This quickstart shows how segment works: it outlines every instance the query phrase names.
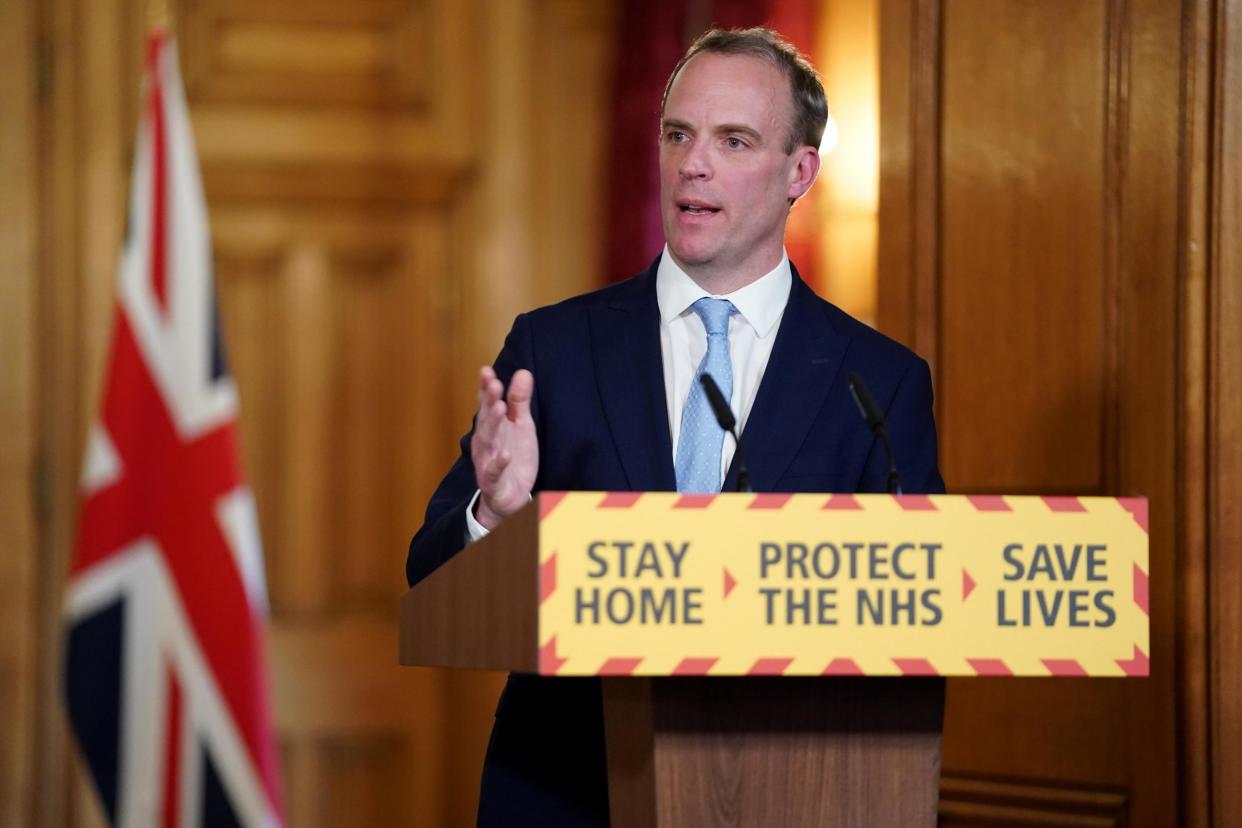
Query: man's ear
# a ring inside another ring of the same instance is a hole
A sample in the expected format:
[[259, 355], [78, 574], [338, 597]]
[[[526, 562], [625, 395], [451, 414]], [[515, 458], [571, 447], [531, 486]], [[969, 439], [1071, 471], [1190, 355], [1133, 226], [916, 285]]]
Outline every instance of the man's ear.
[[817, 148], [805, 145], [793, 150], [794, 164], [790, 173], [790, 183], [787, 195], [791, 202], [799, 198], [807, 192], [814, 182], [819, 172], [821, 163]]

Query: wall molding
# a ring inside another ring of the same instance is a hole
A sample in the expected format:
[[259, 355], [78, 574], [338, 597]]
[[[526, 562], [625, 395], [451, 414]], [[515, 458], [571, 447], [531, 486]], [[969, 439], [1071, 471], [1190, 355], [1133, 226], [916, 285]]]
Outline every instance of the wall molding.
[[1055, 826], [1062, 828], [1103, 828], [1107, 826], [1124, 826], [1128, 823], [1129, 803], [1124, 787], [1089, 786], [1068, 782], [946, 772], [942, 775], [939, 807], [940, 823], [943, 827], [972, 825]]

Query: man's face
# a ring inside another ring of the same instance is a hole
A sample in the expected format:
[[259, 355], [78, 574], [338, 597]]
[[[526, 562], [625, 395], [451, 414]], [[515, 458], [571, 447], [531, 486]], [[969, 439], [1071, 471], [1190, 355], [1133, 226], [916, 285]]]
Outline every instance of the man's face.
[[778, 68], [758, 57], [699, 53], [684, 66], [672, 84], [663, 115], [660, 143], [661, 210], [665, 238], [675, 259], [691, 276], [745, 283], [766, 273], [779, 262], [790, 198], [800, 197], [809, 188], [819, 167], [816, 149], [801, 146], [788, 155], [783, 149], [793, 121], [793, 109], [788, 82]]

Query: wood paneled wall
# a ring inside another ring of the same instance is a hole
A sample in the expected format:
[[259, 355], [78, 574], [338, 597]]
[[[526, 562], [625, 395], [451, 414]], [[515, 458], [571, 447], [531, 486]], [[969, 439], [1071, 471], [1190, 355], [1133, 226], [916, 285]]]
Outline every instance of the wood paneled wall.
[[[602, 284], [599, 223], [614, 10], [611, 0], [363, 0], [349, 4], [186, 0], [170, 4], [208, 201], [227, 354], [240, 388], [244, 464], [258, 503], [272, 611], [269, 649], [289, 821], [293, 825], [472, 824], [481, 762], [501, 676], [397, 668], [396, 624], [406, 544], [473, 411], [477, 365], [492, 359], [516, 312]], [[107, 344], [138, 107], [146, 1], [30, 0], [3, 6], [1, 176], [17, 214], [0, 229], [6, 276], [0, 303], [0, 341], [6, 361], [0, 408], [4, 539], [0, 586], [5, 626], [0, 714], [13, 723], [0, 758], [0, 824], [97, 824], [99, 814], [66, 733], [59, 697], [59, 606], [77, 507], [76, 483], [87, 426], [94, 416]]]
[[[942, 811], [945, 824], [1242, 825], [1242, 511], [1242, 167], [1242, 0], [881, 0], [880, 325], [932, 359], [946, 475], [953, 491], [1144, 493], [1152, 498], [1153, 678], [1128, 682], [956, 681], [950, 689]], [[212, 216], [226, 335], [241, 390], [245, 463], [259, 503], [274, 614], [269, 648], [292, 824], [469, 824], [498, 676], [395, 669], [395, 620], [405, 542], [472, 409], [473, 368], [493, 355], [515, 312], [597, 283], [613, 1], [601, 0], [363, 0], [354, 4], [184, 0], [173, 9]], [[145, 3], [140, 0], [28, 0], [0, 5], [0, 176], [7, 211], [0, 225], [0, 517], [0, 719], [0, 824], [95, 825], [99, 817], [65, 734], [58, 693], [60, 596], [72, 535], [83, 440], [99, 396], [138, 99]]]
[[882, 3], [880, 325], [930, 358], [935, 376], [943, 468], [950, 491], [1146, 495], [1151, 501], [1151, 678], [1138, 681], [951, 680], [947, 706], [941, 814], [943, 824], [1228, 825], [1239, 819], [1236, 781], [1242, 774], [1237, 755], [1239, 616], [1224, 596], [1242, 589], [1237, 515], [1220, 511], [1239, 473], [1236, 332], [1240, 324], [1236, 163], [1238, 18], [1237, 2], [1133, 0], [920, 0]]
[[[1200, 805], [1218, 825], [1242, 824], [1242, 599], [1242, 435], [1242, 0], [1223, 0], [1196, 11], [1187, 35], [1196, 48], [1196, 89], [1190, 97], [1194, 143], [1189, 157], [1199, 164], [1191, 169], [1190, 192], [1197, 199], [1188, 221], [1186, 337], [1187, 377], [1207, 394], [1188, 400], [1186, 418], [1197, 430], [1186, 441], [1185, 475], [1196, 482], [1186, 501], [1187, 527], [1184, 536], [1191, 565], [1182, 595], [1198, 621], [1183, 636], [1195, 655], [1187, 660], [1185, 703], [1196, 707], [1194, 715], [1182, 717], [1195, 729], [1192, 746], [1204, 752], [1189, 778]], [[1206, 728], [1198, 722], [1206, 714]]]
[[5, 722], [5, 736], [0, 745], [0, 825], [19, 825], [30, 811], [36, 771], [32, 761], [35, 752], [38, 654], [38, 561], [33, 552], [37, 547], [36, 490], [30, 475], [36, 454], [34, 413], [36, 400], [34, 314], [37, 291], [37, 200], [34, 161], [36, 157], [34, 44], [30, 9], [21, 4], [5, 4], [0, 7], [0, 52], [14, 62], [0, 73], [0, 192], [4, 192], [4, 217], [0, 222], [0, 526], [0, 677], [0, 721]]

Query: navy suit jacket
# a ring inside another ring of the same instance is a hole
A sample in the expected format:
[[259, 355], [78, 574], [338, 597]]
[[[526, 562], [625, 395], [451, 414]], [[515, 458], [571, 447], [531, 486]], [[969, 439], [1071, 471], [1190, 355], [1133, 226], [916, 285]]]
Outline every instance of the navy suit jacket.
[[[860, 416], [846, 384], [850, 371], [862, 374], [882, 409], [906, 492], [941, 493], [929, 368], [922, 359], [816, 296], [794, 271], [790, 296], [742, 438], [755, 492], [884, 492], [889, 468], [883, 450]], [[658, 260], [647, 271], [627, 281], [517, 317], [494, 367], [505, 386], [518, 368], [530, 369], [535, 378], [531, 409], [539, 439], [539, 467], [535, 490], [672, 491], [676, 486], [663, 373], [655, 283]], [[480, 825], [604, 825], [608, 822], [602, 713], [597, 679], [551, 679], [514, 674], [502, 694], [483, 775], [479, 819]], [[463, 548], [467, 534], [465, 513], [476, 487], [467, 434], [461, 441], [461, 454], [428, 503], [424, 524], [410, 543], [406, 577], [412, 586]], [[737, 480], [736, 457], [722, 488], [733, 491]]]
[[[881, 446], [861, 418], [846, 384], [850, 371], [861, 374], [883, 410], [905, 492], [938, 493], [945, 489], [938, 469], [930, 374], [926, 362], [901, 345], [861, 323], [815, 295], [794, 270], [790, 296], [742, 438], [755, 492], [884, 492], [888, 465]], [[658, 260], [647, 271], [627, 281], [518, 316], [494, 367], [505, 386], [518, 368], [530, 369], [536, 379], [531, 407], [538, 434], [540, 458], [535, 490], [673, 491], [676, 487], [663, 374], [655, 283]], [[461, 441], [461, 455], [432, 496], [423, 525], [410, 544], [406, 575], [411, 585], [422, 579], [465, 546], [465, 508], [477, 488], [466, 434]], [[722, 486], [728, 492], [736, 486], [736, 457]]]

